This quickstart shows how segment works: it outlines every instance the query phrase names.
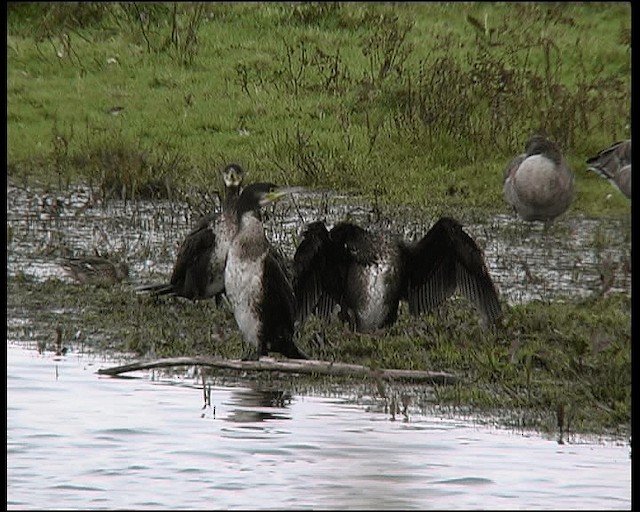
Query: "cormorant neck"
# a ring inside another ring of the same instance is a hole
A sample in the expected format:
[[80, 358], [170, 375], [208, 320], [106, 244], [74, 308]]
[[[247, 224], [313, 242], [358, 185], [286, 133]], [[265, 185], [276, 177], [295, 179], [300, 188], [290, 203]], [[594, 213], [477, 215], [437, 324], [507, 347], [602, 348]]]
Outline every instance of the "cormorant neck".
[[226, 187], [225, 192], [223, 203], [223, 211], [230, 211], [235, 208], [238, 201], [239, 196], [240, 192], [240, 186], [233, 185]]
[[239, 219], [239, 227], [236, 236], [237, 241], [243, 248], [244, 253], [250, 257], [254, 258], [268, 250], [269, 243], [265, 235], [262, 223], [259, 219], [256, 212], [245, 212]]
[[242, 213], [239, 218], [239, 225], [241, 230], [245, 230], [248, 232], [252, 232], [254, 237], [257, 233], [264, 233], [264, 229], [262, 223], [260, 219], [260, 214], [255, 211], [250, 211]]

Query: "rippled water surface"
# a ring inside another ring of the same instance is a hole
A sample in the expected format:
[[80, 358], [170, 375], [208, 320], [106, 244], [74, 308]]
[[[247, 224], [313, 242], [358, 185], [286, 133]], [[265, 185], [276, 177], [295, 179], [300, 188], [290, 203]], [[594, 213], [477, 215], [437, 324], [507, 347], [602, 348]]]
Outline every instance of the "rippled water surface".
[[[175, 260], [178, 244], [198, 220], [194, 209], [176, 201], [142, 201], [126, 204], [115, 200], [107, 205], [94, 201], [89, 189], [78, 188], [64, 195], [7, 186], [7, 225], [10, 232], [7, 242], [7, 273], [12, 276], [19, 272], [42, 279], [52, 277], [65, 278], [65, 274], [56, 262], [56, 258], [65, 254], [81, 255], [92, 254], [94, 250], [118, 255], [130, 264], [133, 284], [167, 280]], [[463, 222], [465, 229], [484, 250], [488, 266], [500, 293], [512, 304], [536, 299], [549, 300], [559, 297], [584, 298], [605, 291], [631, 293], [631, 219], [592, 219], [568, 215], [561, 217], [545, 233], [540, 223], [529, 224], [517, 220], [514, 215], [505, 213], [486, 219], [481, 223]], [[334, 194], [305, 193], [275, 206], [267, 215], [265, 226], [270, 239], [286, 253], [293, 254], [293, 241], [305, 224], [321, 218], [331, 224], [347, 217], [363, 226], [378, 225], [411, 240], [425, 235], [438, 218], [424, 218], [404, 209], [379, 214], [372, 205]]]
[[133, 373], [134, 378], [99, 377], [95, 371], [111, 363], [74, 353], [61, 357], [13, 343], [7, 347], [7, 508], [58, 509], [132, 508], [141, 509], [284, 509], [631, 509], [631, 470], [630, 447], [624, 443], [587, 442], [559, 445], [555, 440], [483, 426], [466, 420], [409, 413], [407, 417], [395, 418], [347, 398], [280, 394], [277, 390], [214, 386], [211, 390], [211, 405], [204, 407], [203, 389], [196, 378], [161, 378], [150, 372]]

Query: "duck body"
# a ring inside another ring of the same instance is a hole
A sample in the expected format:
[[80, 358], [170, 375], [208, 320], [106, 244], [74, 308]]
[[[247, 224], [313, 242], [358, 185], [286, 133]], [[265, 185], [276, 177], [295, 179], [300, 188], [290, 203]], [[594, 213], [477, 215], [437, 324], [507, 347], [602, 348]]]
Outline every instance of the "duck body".
[[84, 257], [71, 257], [63, 258], [59, 263], [62, 267], [70, 276], [81, 284], [98, 283], [115, 283], [123, 281], [129, 277], [129, 267], [127, 263], [123, 262], [116, 262], [101, 256], [88, 256]]
[[589, 170], [596, 173], [605, 178], [616, 188], [631, 200], [631, 139], [616, 142], [610, 146], [600, 151], [594, 156], [590, 158], [586, 162]]
[[458, 290], [473, 302], [486, 323], [494, 323], [502, 314], [496, 290], [485, 266], [482, 253], [475, 243], [454, 219], [444, 217], [438, 221], [422, 239], [416, 242], [406, 242], [395, 235], [367, 230], [350, 223], [338, 223], [329, 231], [321, 221], [309, 225], [294, 256], [294, 291], [297, 301], [298, 320], [302, 321], [312, 313], [327, 319], [338, 305], [342, 316], [356, 332], [369, 333], [390, 326], [397, 320], [400, 301], [408, 302], [410, 314], [416, 316], [435, 308]]
[[574, 197], [574, 177], [557, 145], [548, 139], [539, 135], [534, 135], [528, 141], [526, 151], [512, 159], [505, 170], [504, 175], [503, 192], [505, 200], [512, 206], [523, 220], [549, 222], [567, 211]]

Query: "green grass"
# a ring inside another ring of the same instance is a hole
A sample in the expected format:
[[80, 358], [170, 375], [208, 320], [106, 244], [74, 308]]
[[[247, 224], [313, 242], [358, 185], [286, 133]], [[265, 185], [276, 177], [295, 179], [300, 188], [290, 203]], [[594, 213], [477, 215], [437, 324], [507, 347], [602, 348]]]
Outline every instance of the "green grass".
[[[190, 181], [215, 180], [215, 169], [232, 160], [245, 165], [252, 178], [347, 190], [395, 204], [492, 210], [501, 204], [501, 170], [533, 131], [542, 128], [561, 143], [577, 175], [578, 193], [572, 209], [590, 215], [627, 213], [629, 204], [616, 193], [604, 202], [611, 185], [585, 171], [585, 159], [614, 140], [630, 136], [630, 5], [626, 3], [585, 4], [387, 3], [266, 3], [178, 4], [174, 15], [174, 4], [142, 4], [149, 22], [139, 23], [133, 4], [15, 4], [9, 9], [8, 66], [8, 174], [16, 180], [62, 186], [75, 181], [88, 181], [108, 194], [142, 198], [149, 189], [167, 195]], [[119, 116], [107, 113], [114, 106], [125, 107]]]

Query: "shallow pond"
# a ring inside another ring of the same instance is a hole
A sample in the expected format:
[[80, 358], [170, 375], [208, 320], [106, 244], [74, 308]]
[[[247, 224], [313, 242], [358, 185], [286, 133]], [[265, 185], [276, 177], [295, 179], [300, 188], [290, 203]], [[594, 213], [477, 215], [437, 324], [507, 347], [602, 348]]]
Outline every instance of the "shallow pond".
[[[106, 205], [96, 201], [88, 188], [73, 189], [65, 195], [24, 189], [9, 185], [7, 189], [7, 274], [14, 277], [18, 272], [41, 279], [55, 277], [66, 279], [55, 258], [65, 255], [88, 255], [96, 251], [119, 256], [130, 264], [132, 284], [166, 281], [170, 275], [179, 244], [198, 219], [197, 208], [178, 201], [140, 201], [132, 203], [113, 201]], [[529, 224], [518, 220], [510, 213], [501, 213], [478, 222], [460, 218], [466, 230], [484, 250], [488, 267], [500, 293], [512, 304], [536, 299], [551, 300], [559, 297], [584, 298], [605, 291], [631, 293], [631, 218], [592, 219], [571, 215], [559, 218], [546, 232], [540, 223]], [[391, 230], [409, 240], [424, 236], [438, 218], [425, 218], [405, 208], [382, 212], [373, 205], [335, 194], [307, 192], [280, 203], [267, 212], [265, 227], [270, 239], [289, 255], [293, 254], [295, 240], [305, 224], [321, 218], [330, 224], [348, 217], [364, 226], [374, 224]]]
[[560, 445], [553, 439], [486, 426], [471, 420], [411, 412], [393, 417], [370, 406], [367, 401], [338, 397], [292, 395], [246, 387], [212, 386], [209, 406], [205, 403], [201, 381], [195, 377], [163, 377], [153, 372], [135, 372], [128, 378], [99, 377], [96, 369], [113, 365], [107, 360], [74, 353], [60, 357], [20, 343], [7, 345], [7, 508], [14, 509], [360, 509], [631, 509], [631, 455], [628, 443], [588, 441]]

